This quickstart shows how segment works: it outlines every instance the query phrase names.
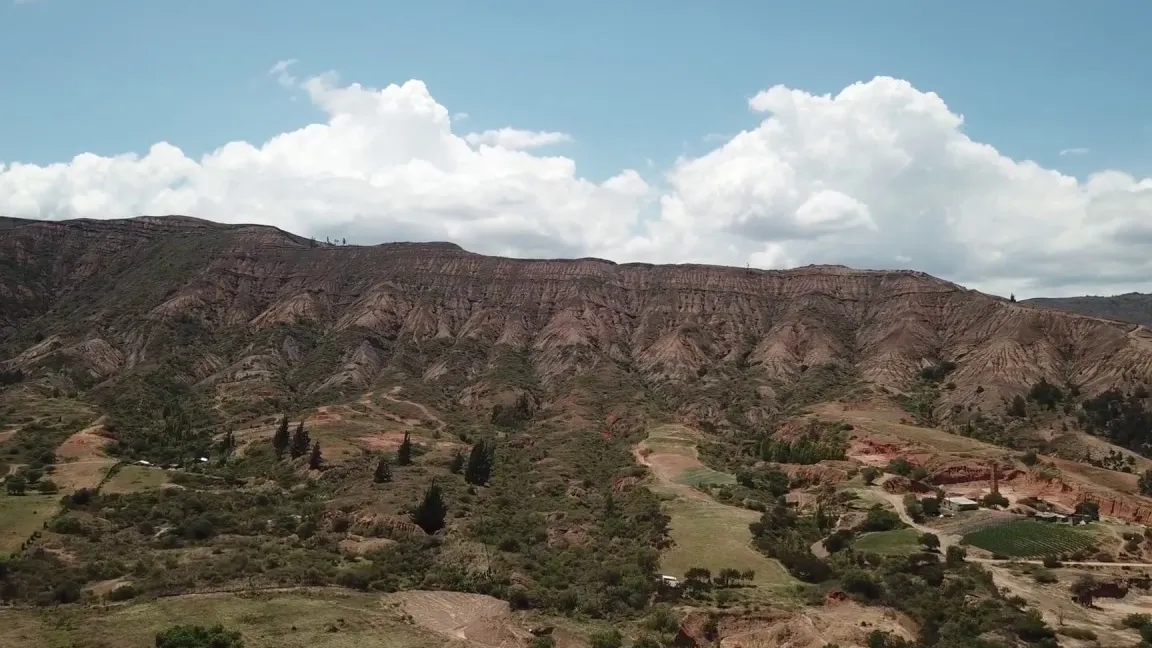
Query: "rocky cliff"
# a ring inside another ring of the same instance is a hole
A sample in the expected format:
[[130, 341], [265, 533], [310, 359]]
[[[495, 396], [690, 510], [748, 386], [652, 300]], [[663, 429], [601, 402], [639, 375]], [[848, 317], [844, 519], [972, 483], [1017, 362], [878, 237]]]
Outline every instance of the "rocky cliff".
[[46, 222], [0, 219], [0, 328], [4, 366], [98, 393], [144, 373], [210, 395], [223, 411], [237, 411], [260, 399], [284, 400], [333, 390], [352, 391], [377, 383], [407, 379], [437, 389], [458, 403], [481, 402], [487, 392], [514, 387], [553, 401], [587, 375], [627, 392], [667, 385], [688, 385], [723, 409], [727, 395], [707, 388], [732, 375], [757, 398], [770, 399], [774, 389], [813, 367], [838, 362], [861, 379], [902, 390], [925, 368], [945, 360], [956, 363], [942, 404], [988, 404], [1024, 390], [1041, 378], [1072, 382], [1088, 393], [1152, 377], [1152, 333], [1141, 327], [1008, 302], [918, 272], [855, 270], [835, 265], [771, 271], [692, 265], [617, 264], [602, 260], [520, 260], [476, 255], [449, 243], [402, 243], [373, 246], [329, 246], [264, 226], [226, 226], [181, 216], [122, 220]]

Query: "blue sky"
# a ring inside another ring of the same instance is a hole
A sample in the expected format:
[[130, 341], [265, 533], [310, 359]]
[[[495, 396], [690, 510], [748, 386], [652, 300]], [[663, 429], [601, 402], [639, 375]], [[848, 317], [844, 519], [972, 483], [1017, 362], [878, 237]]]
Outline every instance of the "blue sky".
[[[918, 89], [934, 91], [966, 119], [965, 132], [1015, 158], [1029, 158], [1076, 175], [1098, 168], [1120, 168], [1139, 174], [1152, 173], [1152, 46], [1147, 45], [1152, 3], [1112, 0], [1087, 3], [1068, 0], [948, 3], [899, 0], [872, 2], [809, 0], [803, 3], [654, 1], [547, 3], [520, 0], [399, 2], [274, 0], [40, 0], [0, 8], [0, 39], [8, 53], [0, 65], [0, 160], [45, 163], [68, 160], [78, 152], [115, 153], [143, 150], [156, 141], [170, 141], [195, 157], [230, 140], [258, 141], [320, 118], [306, 102], [293, 102], [264, 72], [278, 59], [298, 58], [298, 74], [337, 70], [343, 79], [378, 86], [417, 77], [427, 82], [434, 97], [452, 111], [470, 114], [469, 128], [516, 127], [570, 132], [577, 141], [565, 150], [591, 178], [604, 178], [625, 167], [666, 166], [679, 154], [705, 151], [709, 134], [731, 134], [756, 124], [744, 101], [756, 91], [779, 83], [823, 94], [882, 73], [911, 81]], [[1087, 155], [1058, 156], [1067, 148], [1090, 148]]]

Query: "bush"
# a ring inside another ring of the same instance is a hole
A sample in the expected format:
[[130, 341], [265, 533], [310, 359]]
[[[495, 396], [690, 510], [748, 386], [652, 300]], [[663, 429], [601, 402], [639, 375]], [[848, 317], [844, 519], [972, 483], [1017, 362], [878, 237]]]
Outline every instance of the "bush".
[[623, 645], [623, 637], [617, 629], [614, 628], [607, 631], [594, 632], [589, 638], [591, 648], [621, 648]]
[[1045, 569], [1037, 569], [1032, 574], [1033, 578], [1037, 583], [1048, 584], [1058, 582], [1058, 578], [1052, 572]]
[[220, 624], [210, 628], [194, 625], [177, 625], [157, 634], [155, 640], [155, 648], [243, 648], [244, 644], [239, 632], [225, 630]]
[[107, 595], [108, 600], [113, 601], [125, 601], [137, 597], [137, 591], [135, 587], [129, 584], [124, 584], [117, 587]]

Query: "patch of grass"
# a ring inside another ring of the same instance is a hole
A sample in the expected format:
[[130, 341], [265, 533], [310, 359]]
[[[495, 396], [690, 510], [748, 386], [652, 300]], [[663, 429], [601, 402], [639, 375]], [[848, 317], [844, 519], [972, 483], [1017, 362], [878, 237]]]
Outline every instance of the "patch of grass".
[[87, 648], [112, 648], [120, 646], [151, 646], [157, 632], [176, 624], [204, 624], [206, 619], [242, 633], [246, 648], [350, 648], [369, 645], [384, 648], [439, 648], [450, 643], [401, 621], [398, 612], [382, 608], [379, 595], [325, 591], [317, 594], [291, 593], [264, 595], [218, 595], [177, 597], [108, 608], [65, 607], [52, 610], [0, 609], [0, 645], [30, 648], [56, 648], [60, 646], [83, 646]]
[[681, 577], [692, 567], [705, 567], [716, 573], [723, 568], [730, 567], [741, 571], [752, 570], [757, 574], [752, 584], [769, 587], [792, 586], [794, 581], [777, 562], [756, 551], [750, 544], [751, 538], [748, 525], [761, 517], [757, 512], [711, 501], [701, 498], [676, 497], [666, 504], [665, 511], [670, 517], [670, 534], [674, 543], [661, 557], [662, 573]]
[[852, 546], [856, 551], [869, 552], [886, 555], [904, 555], [914, 553], [920, 550], [918, 539], [919, 533], [912, 529], [897, 529], [899, 530], [886, 531], [863, 534], [852, 542]]
[[1083, 550], [1092, 546], [1096, 540], [1090, 532], [1056, 524], [1039, 522], [1030, 520], [1019, 520], [978, 530], [963, 536], [963, 543], [995, 553], [1013, 557], [1027, 557], [1045, 555], [1055, 555], [1066, 552]]
[[683, 484], [698, 487], [733, 485], [736, 481], [735, 477], [729, 474], [713, 470], [707, 467], [700, 467], [686, 470], [682, 472], [677, 476], [676, 481]]
[[133, 465], [125, 465], [101, 487], [101, 492], [106, 494], [117, 493], [131, 493], [158, 488], [169, 481], [169, 474], [162, 469]]
[[59, 495], [32, 495], [19, 496], [0, 495], [0, 554], [10, 554], [19, 550], [21, 545], [36, 531], [41, 529], [44, 522], [53, 516], [59, 508]]

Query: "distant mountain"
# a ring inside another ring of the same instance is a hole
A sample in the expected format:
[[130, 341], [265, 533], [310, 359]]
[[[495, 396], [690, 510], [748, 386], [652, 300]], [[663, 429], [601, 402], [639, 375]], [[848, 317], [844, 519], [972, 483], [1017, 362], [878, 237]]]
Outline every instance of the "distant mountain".
[[1020, 303], [1047, 308], [1067, 311], [1079, 314], [1137, 324], [1152, 328], [1152, 294], [1128, 293], [1114, 296], [1085, 296], [1062, 298], [1038, 298], [1026, 300]]

